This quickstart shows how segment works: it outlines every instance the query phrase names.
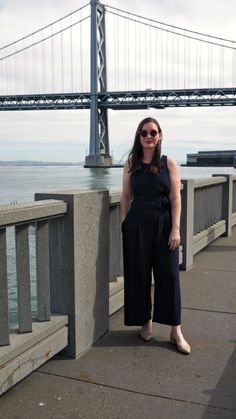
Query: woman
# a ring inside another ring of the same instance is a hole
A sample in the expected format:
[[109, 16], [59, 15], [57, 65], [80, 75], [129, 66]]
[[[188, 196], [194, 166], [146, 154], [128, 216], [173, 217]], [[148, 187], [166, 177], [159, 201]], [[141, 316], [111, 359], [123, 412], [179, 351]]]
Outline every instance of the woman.
[[[170, 342], [176, 345], [180, 352], [189, 354], [191, 350], [190, 346], [185, 340], [181, 331], [181, 301], [179, 279], [179, 263], [180, 223], [181, 202], [180, 197], [180, 177], [177, 165], [173, 159], [161, 154], [162, 131], [158, 122], [153, 118], [145, 118], [140, 123], [137, 129], [133, 146], [124, 167], [122, 192], [120, 204], [123, 242], [125, 296], [125, 324], [142, 326], [139, 332], [140, 338], [147, 342], [152, 338], [152, 321], [170, 325], [171, 327]], [[153, 312], [152, 317], [151, 287], [152, 271], [155, 284]]]

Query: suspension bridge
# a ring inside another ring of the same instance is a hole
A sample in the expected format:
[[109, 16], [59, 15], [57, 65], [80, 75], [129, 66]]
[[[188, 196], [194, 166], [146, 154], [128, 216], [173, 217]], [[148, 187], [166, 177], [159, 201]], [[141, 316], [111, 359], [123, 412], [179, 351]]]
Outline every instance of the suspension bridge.
[[113, 166], [109, 145], [108, 109], [137, 109], [177, 107], [236, 106], [236, 76], [236, 41], [222, 38], [179, 27], [132, 13], [93, 0], [46, 26], [0, 48], [0, 111], [67, 109], [90, 109], [90, 141], [89, 154], [85, 159], [85, 167]]

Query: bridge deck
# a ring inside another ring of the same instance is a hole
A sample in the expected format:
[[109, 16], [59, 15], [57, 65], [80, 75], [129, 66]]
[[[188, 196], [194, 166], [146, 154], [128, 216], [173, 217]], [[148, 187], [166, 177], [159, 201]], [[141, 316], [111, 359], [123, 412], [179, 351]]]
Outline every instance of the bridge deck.
[[[98, 107], [101, 109], [143, 109], [151, 107], [155, 108], [178, 107], [220, 106], [236, 106], [236, 88], [230, 87], [228, 88], [183, 89], [155, 90], [149, 89], [141, 91], [119, 91], [98, 93]], [[89, 109], [91, 101], [90, 93], [86, 92], [75, 93], [33, 94], [0, 96], [0, 111], [39, 110], [62, 109]]]
[[232, 419], [236, 417], [236, 399], [235, 395], [236, 381], [236, 352], [235, 348], [236, 310], [235, 298], [236, 284], [236, 227], [231, 238], [219, 238], [204, 250], [195, 256], [193, 269], [181, 273], [181, 280], [183, 299], [183, 330], [192, 345], [192, 352], [190, 356], [181, 355], [168, 343], [169, 327], [155, 323], [153, 340], [146, 344], [137, 337], [137, 327], [128, 328], [123, 325], [123, 309], [110, 317], [110, 332], [78, 360], [70, 360], [57, 356], [1, 397], [0, 418], [11, 419], [20, 417], [29, 418], [84, 418], [141, 419], [145, 418], [206, 419], [213, 417], [217, 419]]

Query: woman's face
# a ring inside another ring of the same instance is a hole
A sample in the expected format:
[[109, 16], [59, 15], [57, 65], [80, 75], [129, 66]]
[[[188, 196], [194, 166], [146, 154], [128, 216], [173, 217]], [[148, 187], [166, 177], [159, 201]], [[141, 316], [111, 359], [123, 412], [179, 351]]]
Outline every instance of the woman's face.
[[158, 128], [154, 122], [149, 122], [144, 124], [140, 132], [140, 142], [143, 148], [144, 149], [149, 150], [147, 149], [152, 149], [154, 150], [157, 144], [160, 139], [160, 133], [158, 132]]

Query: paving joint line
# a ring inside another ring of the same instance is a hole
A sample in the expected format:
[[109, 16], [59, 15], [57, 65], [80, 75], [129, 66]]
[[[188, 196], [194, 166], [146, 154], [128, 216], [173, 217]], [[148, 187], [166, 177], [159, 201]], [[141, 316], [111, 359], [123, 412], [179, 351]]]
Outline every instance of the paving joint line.
[[229, 244], [223, 245], [211, 244], [206, 247], [205, 248], [205, 252], [207, 252], [207, 248], [211, 248], [224, 249], [224, 250], [227, 249], [236, 249], [236, 246], [234, 245], [227, 245]]
[[[204, 270], [207, 271], [224, 272], [236, 272], [236, 269], [220, 269], [212, 268], [202, 267], [198, 265], [198, 266], [194, 264], [192, 267], [193, 268], [192, 270], [191, 268], [190, 268], [189, 272], [193, 272], [193, 270], [194, 269], [194, 271], [200, 271]], [[180, 271], [180, 273], [183, 272], [187, 272], [188, 274], [188, 271]]]
[[219, 410], [232, 412], [236, 412], [236, 410], [235, 409], [225, 408], [214, 405], [201, 403], [187, 400], [174, 398], [162, 395], [154, 394], [143, 392], [133, 390], [125, 388], [113, 386], [108, 384], [104, 384], [94, 381], [85, 380], [77, 378], [65, 376], [60, 374], [52, 373], [38, 370], [34, 373], [39, 373], [47, 375], [54, 376], [67, 379], [74, 381], [90, 384], [92, 384], [96, 386], [103, 387], [115, 390], [122, 391], [138, 395], [142, 395], [145, 396], [158, 398], [178, 402], [186, 403], [201, 406], [207, 408], [214, 408]]
[[207, 312], [212, 313], [227, 314], [232, 315], [236, 315], [236, 312], [232, 312], [222, 311], [206, 309], [201, 308], [187, 307], [183, 307], [182, 305], [182, 309], [188, 310], [199, 311]]

